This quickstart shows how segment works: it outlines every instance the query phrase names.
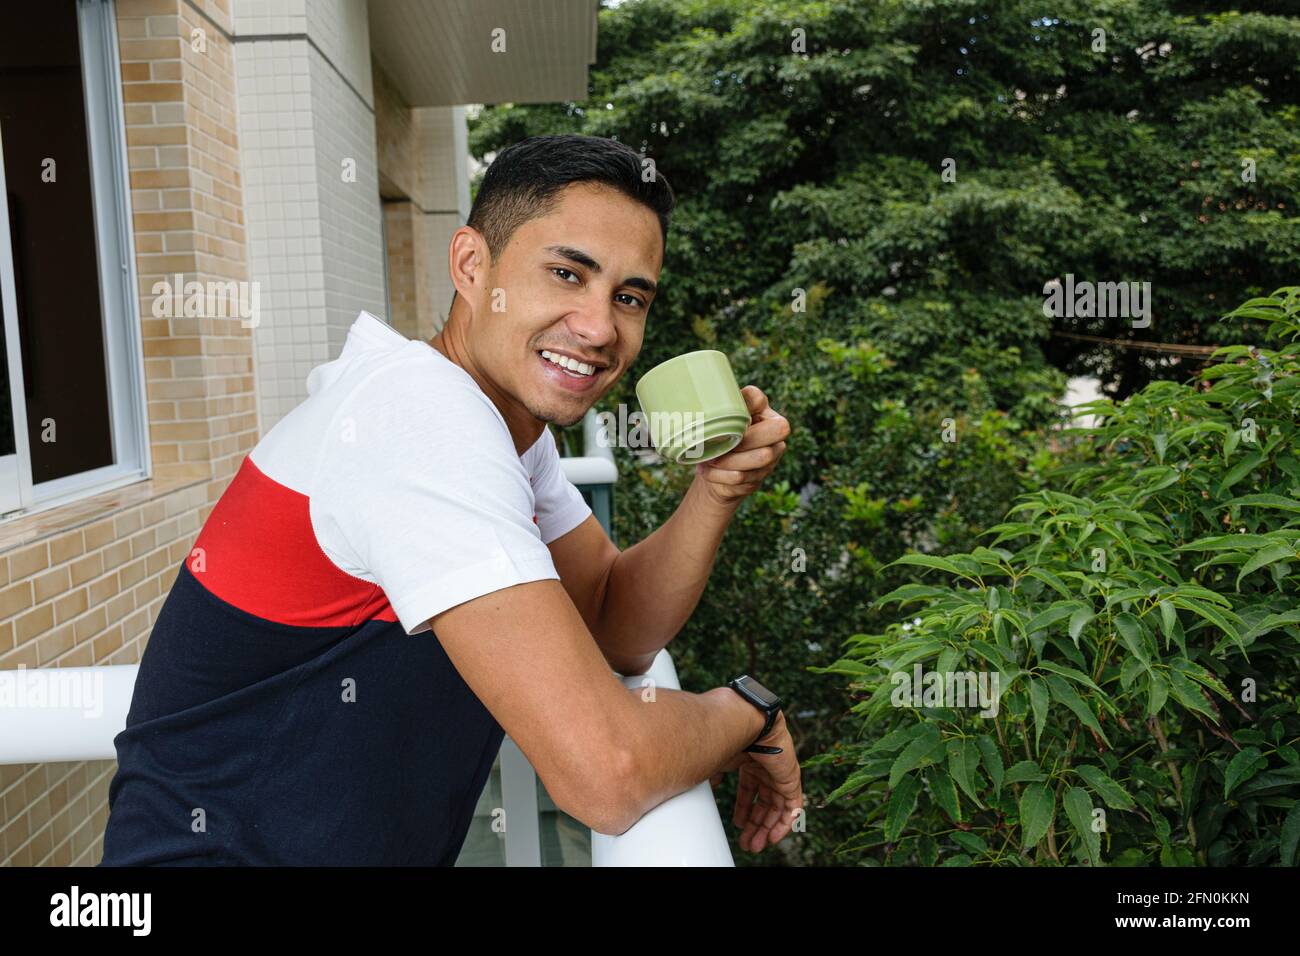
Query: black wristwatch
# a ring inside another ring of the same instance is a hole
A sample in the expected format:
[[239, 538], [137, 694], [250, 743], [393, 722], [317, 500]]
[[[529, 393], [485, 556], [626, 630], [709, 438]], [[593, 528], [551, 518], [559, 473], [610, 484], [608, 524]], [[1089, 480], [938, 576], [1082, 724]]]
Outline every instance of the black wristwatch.
[[778, 696], [747, 674], [729, 681], [728, 685], [746, 700], [765, 714], [765, 724], [754, 743], [745, 748], [746, 752], [773, 754], [781, 753], [783, 748], [763, 746], [757, 743], [769, 733], [780, 710], [781, 701]]

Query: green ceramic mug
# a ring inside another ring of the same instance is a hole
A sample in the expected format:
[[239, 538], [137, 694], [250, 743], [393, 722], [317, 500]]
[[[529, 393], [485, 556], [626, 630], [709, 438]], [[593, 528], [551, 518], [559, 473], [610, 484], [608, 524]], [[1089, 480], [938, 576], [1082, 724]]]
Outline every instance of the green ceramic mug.
[[668, 461], [684, 464], [695, 464], [716, 458], [732, 450], [741, 440], [751, 420], [745, 400], [726, 355], [718, 350], [700, 350], [679, 355], [660, 364], [647, 372], [639, 379], [635, 391], [657, 452]]

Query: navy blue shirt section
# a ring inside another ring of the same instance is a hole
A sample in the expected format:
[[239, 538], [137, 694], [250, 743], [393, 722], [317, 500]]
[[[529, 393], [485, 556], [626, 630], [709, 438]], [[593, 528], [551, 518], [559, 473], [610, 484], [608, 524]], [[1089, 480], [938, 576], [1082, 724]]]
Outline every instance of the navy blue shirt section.
[[108, 791], [110, 811], [101, 865], [453, 865], [503, 738], [503, 730], [459, 675], [432, 631], [409, 637], [400, 623], [373, 620], [356, 627], [299, 627], [264, 621], [214, 596], [183, 563], [143, 654], [126, 728], [115, 739], [119, 766]]

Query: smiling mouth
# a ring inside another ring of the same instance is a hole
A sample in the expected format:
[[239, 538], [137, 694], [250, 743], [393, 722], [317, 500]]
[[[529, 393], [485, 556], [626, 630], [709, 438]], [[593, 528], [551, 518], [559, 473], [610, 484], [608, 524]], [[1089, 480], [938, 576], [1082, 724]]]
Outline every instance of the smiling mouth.
[[560, 369], [575, 379], [586, 379], [593, 378], [602, 370], [600, 367], [546, 350], [541, 350], [539, 353], [543, 359]]

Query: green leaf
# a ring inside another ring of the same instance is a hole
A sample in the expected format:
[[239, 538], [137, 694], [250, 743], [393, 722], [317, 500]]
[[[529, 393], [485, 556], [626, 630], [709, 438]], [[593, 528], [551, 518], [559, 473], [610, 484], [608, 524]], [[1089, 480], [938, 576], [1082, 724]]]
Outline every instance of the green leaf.
[[972, 738], [952, 738], [947, 741], [948, 770], [956, 782], [972, 801], [982, 808], [974, 787], [974, 776], [978, 766], [980, 757], [978, 747]]
[[1242, 568], [1237, 577], [1236, 585], [1239, 589], [1243, 577], [1260, 568], [1281, 561], [1295, 560], [1298, 556], [1295, 547], [1288, 543], [1281, 543], [1257, 552]]
[[1022, 849], [1027, 849], [1037, 845], [1046, 833], [1055, 816], [1055, 794], [1046, 783], [1030, 783], [1022, 792], [1019, 805], [1020, 816], [1023, 833]]
[[921, 790], [921, 784], [916, 776], [908, 776], [893, 788], [886, 815], [884, 833], [888, 841], [895, 841], [903, 831], [916, 805], [918, 796]]
[[1150, 657], [1144, 636], [1145, 628], [1141, 621], [1130, 613], [1122, 612], [1114, 617], [1115, 627], [1125, 647], [1146, 669], [1150, 669]]
[[941, 570], [957, 576], [966, 577], [952, 562], [936, 556], [923, 554], [907, 554], [886, 566], [886, 568], [901, 564]]
[[1232, 792], [1237, 786], [1253, 777], [1268, 765], [1267, 759], [1257, 747], [1251, 746], [1243, 749], [1236, 754], [1229, 763], [1224, 774], [1224, 799], [1228, 798]]
[[1033, 617], [1027, 625], [1027, 630], [1031, 632], [1046, 629], [1056, 622], [1072, 615], [1080, 609], [1092, 610], [1078, 601], [1061, 601], [1053, 604]]
[[1284, 625], [1300, 623], [1300, 610], [1269, 615], [1250, 628], [1248, 632], [1241, 638], [1247, 642], [1272, 631]]
[[929, 758], [933, 760], [936, 752], [942, 753], [943, 744], [939, 728], [933, 724], [926, 724], [922, 733], [909, 743], [898, 756], [892, 765], [889, 780], [889, 787], [893, 790], [904, 776], [921, 765], [923, 760]]
[[1123, 786], [1098, 768], [1089, 764], [1083, 764], [1074, 768], [1091, 789], [1111, 808], [1121, 810], [1133, 809], [1137, 804]]
[[1216, 607], [1188, 597], [1175, 596], [1172, 601], [1177, 607], [1191, 611], [1216, 626], [1228, 636], [1244, 651], [1245, 647], [1239, 632], [1222, 610]]
[[957, 791], [950, 775], [940, 767], [936, 766], [926, 770], [926, 775], [929, 782], [930, 792], [935, 801], [953, 822], [960, 822], [964, 820]]
[[1177, 622], [1177, 612], [1173, 605], [1167, 600], [1161, 600], [1158, 605], [1161, 614], [1162, 630], [1166, 639], [1166, 648], [1168, 648], [1169, 642], [1173, 637], [1174, 632]]
[[1027, 574], [1032, 577], [1041, 581], [1050, 587], [1064, 598], [1071, 598], [1073, 594], [1060, 578], [1051, 572], [1040, 568], [1031, 568]]
[[989, 735], [985, 734], [977, 738], [977, 742], [982, 754], [984, 767], [992, 782], [995, 799], [1000, 793], [1004, 775], [1004, 767], [1002, 757], [996, 741]]
[[944, 596], [950, 593], [949, 589], [912, 583], [901, 586], [875, 601], [875, 606], [882, 606], [891, 602], [897, 601], [903, 604], [932, 597]]
[[1028, 760], [1024, 760], [1017, 763], [1007, 770], [1003, 782], [1008, 785], [1015, 783], [1029, 781], [1033, 782], [1046, 780], [1046, 776], [1035, 762]]
[[1248, 494], [1233, 499], [1227, 502], [1227, 506], [1242, 505], [1275, 509], [1296, 512], [1300, 512], [1300, 501], [1274, 494]]
[[1149, 716], [1155, 716], [1159, 714], [1168, 698], [1169, 684], [1162, 676], [1153, 672], [1148, 675], [1148, 707], [1147, 712]]
[[1201, 713], [1217, 723], [1219, 719], [1208, 706], [1198, 684], [1178, 671], [1172, 669], [1167, 672], [1171, 691], [1174, 697], [1187, 708]]
[[1300, 844], [1300, 800], [1296, 800], [1292, 805], [1283, 822], [1280, 833], [1280, 861], [1283, 866], [1294, 866], [1297, 858], [1297, 848]]
[[1086, 791], [1077, 787], [1070, 787], [1063, 796], [1063, 805], [1070, 822], [1087, 854], [1091, 866], [1100, 866], [1100, 834], [1092, 831], [1092, 803]]
[[949, 835], [952, 840], [967, 851], [978, 856], [987, 854], [989, 849], [986, 841], [975, 833], [957, 830]]
[[1221, 496], [1231, 487], [1259, 465], [1263, 458], [1263, 454], [1257, 451], [1252, 453], [1232, 468], [1224, 477], [1219, 486], [1217, 494]]
[[1030, 701], [1034, 717], [1035, 729], [1035, 752], [1039, 751], [1042, 732], [1046, 724], [1046, 717], [1049, 704], [1049, 692], [1043, 681], [1028, 678]]
[[1077, 669], [1048, 662], [1041, 662], [1039, 668], [1054, 673], [1101, 693], [1101, 689], [1085, 674]]
[[1077, 647], [1079, 638], [1084, 628], [1095, 616], [1092, 607], [1088, 606], [1084, 606], [1076, 610], [1070, 617], [1068, 630], [1071, 638]]
[[1049, 676], [1046, 680], [1054, 698], [1075, 713], [1090, 729], [1094, 731], [1108, 747], [1111, 745], [1095, 715], [1074, 689], [1064, 680], [1056, 676]]

